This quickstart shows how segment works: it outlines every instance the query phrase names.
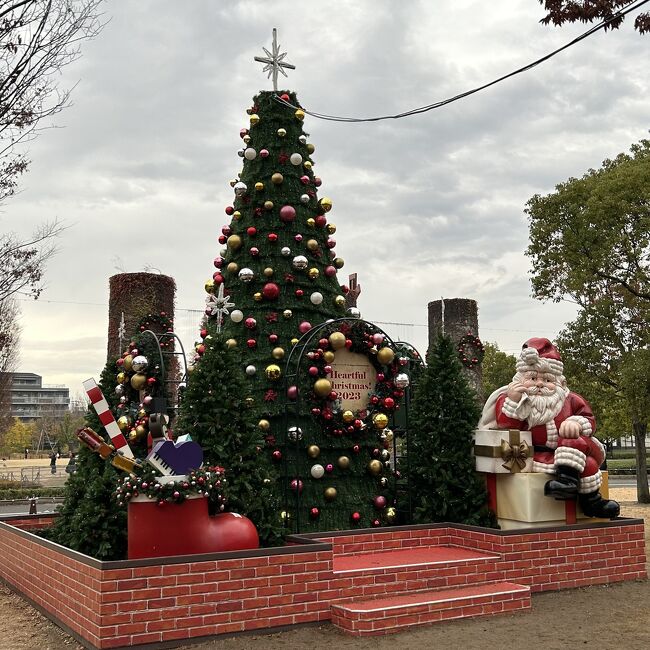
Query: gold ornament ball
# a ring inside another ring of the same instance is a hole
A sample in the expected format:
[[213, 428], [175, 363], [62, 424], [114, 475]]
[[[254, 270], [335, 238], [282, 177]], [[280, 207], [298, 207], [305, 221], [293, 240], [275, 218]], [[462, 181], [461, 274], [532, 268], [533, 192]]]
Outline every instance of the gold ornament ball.
[[315, 148], [314, 144], [310, 143], [309, 142], [306, 146], [306, 148], [309, 154], [313, 154], [315, 150]]
[[354, 414], [351, 410], [347, 410], [343, 412], [342, 417], [342, 418], [345, 423], [349, 423], [353, 421], [355, 418]]
[[136, 436], [137, 438], [141, 438], [145, 436], [147, 433], [147, 427], [146, 429], [144, 425], [138, 425], [135, 430]]
[[294, 114], [297, 120], [303, 121], [305, 116], [305, 114], [303, 110], [299, 109], [297, 109]]
[[391, 348], [387, 347], [382, 347], [377, 352], [377, 359], [381, 364], [386, 365], [390, 364], [394, 358], [394, 352]]
[[277, 172], [272, 175], [271, 179], [274, 184], [277, 185], [281, 184], [283, 181], [283, 176], [281, 173]]
[[236, 339], [232, 338], [230, 338], [226, 340], [226, 346], [230, 349], [237, 347], [237, 343]]
[[308, 160], [303, 163], [305, 169], [309, 170], [313, 169], [312, 168], [313, 163], [310, 161]]
[[241, 248], [242, 244], [242, 238], [238, 235], [234, 234], [229, 236], [227, 240], [227, 247], [232, 250], [235, 251]]
[[277, 131], [277, 135], [280, 137], [285, 137], [287, 133], [286, 129], [282, 128], [279, 128]]
[[379, 430], [385, 429], [388, 424], [388, 417], [383, 413], [378, 413], [373, 416], [372, 422], [375, 428]]
[[330, 502], [334, 501], [337, 497], [337, 490], [333, 487], [329, 487], [324, 490], [324, 497], [326, 501]]
[[281, 374], [281, 368], [276, 364], [271, 364], [266, 367], [265, 372], [267, 378], [274, 381], [280, 378]]
[[131, 371], [132, 369], [133, 358], [132, 355], [127, 355], [124, 359], [123, 364], [123, 368], [127, 371]]
[[316, 459], [319, 456], [320, 452], [320, 448], [316, 445], [310, 445], [307, 450], [308, 457], [312, 459]]
[[270, 422], [266, 419], [261, 419], [258, 423], [258, 427], [260, 430], [265, 432], [269, 430], [271, 425], [270, 426]]
[[309, 239], [306, 244], [307, 248], [311, 251], [316, 251], [319, 247], [317, 240], [313, 239]]
[[341, 456], [340, 458], [339, 456], [337, 463], [339, 468], [344, 470], [349, 468], [350, 466], [350, 461], [349, 457], [345, 456]]
[[[209, 294], [213, 294], [215, 289], [214, 280], [210, 279], [205, 282], [204, 287], [205, 291]], [[126, 368], [129, 369], [131, 368]]]
[[241, 217], [242, 216], [240, 211], [235, 211], [232, 215], [232, 219], [236, 221], [238, 221]]
[[263, 297], [261, 292], [257, 292], [253, 294], [253, 296], [254, 300], [258, 302], [262, 301]]
[[264, 208], [267, 210], [272, 210], [274, 206], [274, 204], [272, 201], [268, 200], [264, 202]]
[[341, 332], [333, 332], [329, 337], [329, 342], [333, 350], [337, 350], [341, 349], [345, 347], [346, 339], [345, 335]]
[[260, 120], [259, 116], [256, 114], [252, 114], [249, 119], [251, 126], [254, 126], [258, 124]]
[[383, 466], [380, 460], [374, 459], [369, 462], [368, 466], [368, 470], [373, 476], [377, 476], [382, 473]]
[[285, 350], [281, 347], [277, 347], [273, 349], [271, 354], [273, 358], [278, 360], [283, 359], [285, 355]]
[[329, 212], [332, 208], [332, 204], [333, 206], [332, 200], [328, 197], [324, 197], [319, 200], [320, 207], [321, 206], [324, 211], [325, 212]]
[[328, 223], [326, 227], [326, 232], [329, 234], [333, 234], [335, 233], [337, 229], [335, 224], [331, 223]]
[[325, 378], [319, 378], [314, 384], [313, 388], [315, 393], [318, 397], [323, 398], [327, 396], [331, 392], [332, 388], [331, 382]]
[[334, 352], [328, 350], [323, 353], [323, 357], [324, 361], [328, 363], [332, 363], [334, 361], [335, 357], [335, 356]]
[[254, 405], [254, 398], [252, 397], [247, 397], [245, 400], [246, 406], [251, 407]]
[[117, 374], [116, 379], [117, 383], [120, 384], [121, 384], [125, 383], [126, 379], [126, 373], [122, 372], [121, 372]]
[[291, 318], [292, 316], [293, 315], [291, 310], [289, 309], [285, 309], [283, 312], [283, 318], [287, 319], [287, 320]]
[[281, 511], [280, 516], [280, 517], [282, 521], [286, 521], [290, 519], [291, 518], [291, 514], [289, 512], [285, 511]]
[[245, 135], [242, 139], [244, 142], [244, 143], [248, 144], [250, 142], [251, 138], [249, 135]]
[[318, 278], [320, 273], [318, 269], [314, 267], [313, 267], [309, 269], [308, 273], [308, 277], [313, 280], [317, 279]]
[[268, 278], [272, 277], [274, 273], [274, 272], [273, 268], [269, 267], [266, 267], [263, 271], [263, 275]]
[[340, 269], [344, 266], [345, 262], [344, 262], [343, 258], [337, 257], [333, 259], [333, 266], [334, 264], [335, 268]]
[[137, 439], [137, 433], [136, 429], [132, 429], [128, 434], [128, 438], [130, 442], [135, 442]]
[[139, 418], [142, 418], [146, 416], [147, 415], [147, 411], [144, 409], [140, 409], [137, 414]]
[[256, 182], [254, 186], [256, 191], [263, 191], [264, 189], [264, 183], [262, 182]]
[[132, 376], [130, 381], [131, 385], [135, 390], [139, 390], [143, 389], [146, 385], [147, 381], [147, 377], [142, 373], [137, 373]]
[[385, 440], [388, 444], [392, 444], [394, 438], [394, 434], [392, 430], [387, 428], [385, 428], [383, 432], [385, 436]]
[[292, 338], [290, 342], [292, 346], [295, 346], [299, 341], [299, 339], [294, 337], [295, 338]]
[[238, 272], [239, 268], [238, 264], [235, 262], [230, 262], [227, 266], [226, 268], [228, 272], [233, 274]]
[[337, 307], [344, 307], [346, 303], [345, 298], [345, 297], [341, 295], [338, 295], [334, 298], [334, 302]]
[[387, 508], [384, 514], [385, 517], [388, 522], [391, 523], [396, 520], [397, 513], [396, 509], [394, 507], [391, 507]]
[[124, 431], [128, 429], [130, 425], [130, 418], [127, 416], [121, 416], [121, 417], [117, 419], [117, 424], [121, 431]]
[[307, 226], [311, 228], [314, 228], [315, 226], [315, 219], [310, 217], [306, 221]]
[[229, 181], [229, 185], [232, 187], [230, 188], [234, 188], [234, 186], [240, 181], [237, 179], [232, 179]]

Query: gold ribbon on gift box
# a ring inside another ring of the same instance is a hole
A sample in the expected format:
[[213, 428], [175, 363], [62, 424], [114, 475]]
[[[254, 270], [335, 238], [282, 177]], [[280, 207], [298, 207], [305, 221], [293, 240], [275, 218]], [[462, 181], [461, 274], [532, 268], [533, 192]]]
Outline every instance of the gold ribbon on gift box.
[[501, 466], [513, 473], [517, 473], [524, 469], [528, 458], [532, 457], [532, 450], [526, 441], [521, 441], [520, 430], [509, 430], [508, 433], [509, 440], [502, 439], [500, 446], [479, 445], [475, 445], [474, 450], [475, 456], [479, 456], [493, 458], [501, 458], [503, 462]]

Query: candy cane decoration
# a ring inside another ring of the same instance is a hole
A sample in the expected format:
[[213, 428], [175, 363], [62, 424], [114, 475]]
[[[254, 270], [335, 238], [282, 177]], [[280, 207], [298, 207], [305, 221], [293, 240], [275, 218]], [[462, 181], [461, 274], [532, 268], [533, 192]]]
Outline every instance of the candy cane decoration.
[[116, 451], [121, 454], [130, 458], [134, 458], [134, 454], [129, 446], [127, 441], [118, 426], [106, 400], [101, 390], [93, 378], [91, 378], [83, 382], [83, 386], [102, 424], [106, 430]]

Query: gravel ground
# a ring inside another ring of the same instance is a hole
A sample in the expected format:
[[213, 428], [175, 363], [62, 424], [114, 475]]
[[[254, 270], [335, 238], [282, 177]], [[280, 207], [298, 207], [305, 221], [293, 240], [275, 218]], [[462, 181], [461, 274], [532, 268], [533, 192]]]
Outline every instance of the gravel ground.
[[[366, 650], [392, 650], [397, 642], [402, 650], [442, 647], [469, 650], [501, 650], [508, 647], [542, 647], [546, 650], [569, 650], [577, 646], [595, 645], [604, 650], [624, 647], [628, 650], [647, 650], [650, 646], [650, 582], [632, 582], [533, 595], [531, 612], [486, 619], [473, 619], [432, 626], [385, 637], [369, 638], [354, 638], [345, 636], [329, 624], [302, 627], [274, 634], [241, 635], [183, 647], [187, 650], [239, 650], [261, 649], [270, 650], [310, 649], [324, 647]], [[4, 586], [0, 586], [0, 650], [81, 650], [82, 646]], [[633, 488], [612, 488], [611, 497], [621, 502], [623, 516], [644, 518], [646, 523], [646, 550], [649, 560], [648, 567], [650, 572], [650, 504], [638, 504], [634, 501], [636, 492]]]

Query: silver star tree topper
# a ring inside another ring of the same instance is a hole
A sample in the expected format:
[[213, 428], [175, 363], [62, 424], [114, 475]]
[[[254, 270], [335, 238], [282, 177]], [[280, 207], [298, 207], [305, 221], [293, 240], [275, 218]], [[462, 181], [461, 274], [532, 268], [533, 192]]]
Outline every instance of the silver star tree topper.
[[277, 84], [278, 76], [278, 71], [282, 73], [286, 78], [288, 76], [283, 68], [291, 69], [295, 69], [295, 66], [283, 61], [288, 53], [280, 53], [280, 47], [277, 43], [277, 29], [274, 27], [272, 31], [273, 35], [272, 52], [263, 47], [266, 57], [254, 57], [255, 61], [266, 64], [262, 72], [268, 72], [268, 78], [273, 77], [273, 87], [274, 91], [278, 90]]

